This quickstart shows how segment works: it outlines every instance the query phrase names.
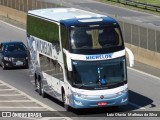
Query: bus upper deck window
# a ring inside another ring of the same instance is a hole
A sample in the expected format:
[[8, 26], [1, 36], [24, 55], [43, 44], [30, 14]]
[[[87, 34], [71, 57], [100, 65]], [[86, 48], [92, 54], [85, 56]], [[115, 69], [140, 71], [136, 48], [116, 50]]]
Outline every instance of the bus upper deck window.
[[118, 35], [114, 28], [106, 28], [106, 30], [105, 28], [101, 34], [99, 34], [99, 42], [101, 45], [101, 46], [105, 47], [113, 45], [117, 45], [119, 41], [118, 38], [119, 40]]
[[91, 48], [92, 46], [91, 38], [92, 40], [91, 35], [88, 35], [85, 29], [77, 28], [73, 31], [72, 36], [73, 34], [72, 39], [72, 43], [71, 41], [73, 49], [74, 47], [77, 48], [82, 48], [86, 47]]

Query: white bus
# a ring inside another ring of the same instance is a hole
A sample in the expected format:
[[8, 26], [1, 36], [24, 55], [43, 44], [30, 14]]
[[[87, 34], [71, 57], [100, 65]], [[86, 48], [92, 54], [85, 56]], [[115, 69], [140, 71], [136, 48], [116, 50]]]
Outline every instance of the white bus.
[[30, 56], [31, 70], [34, 75], [36, 88], [39, 93], [43, 98], [47, 94], [63, 102], [66, 109], [68, 110], [70, 107], [75, 108], [85, 108], [100, 107], [115, 106], [126, 105], [128, 102], [128, 92], [126, 58], [126, 50], [129, 54], [130, 65], [132, 66], [134, 63], [133, 59], [134, 59], [132, 52], [127, 48], [125, 48], [123, 39], [120, 27], [117, 21], [110, 17], [86, 11], [73, 8], [50, 8], [46, 9], [33, 10], [29, 11], [27, 17], [27, 37], [28, 49], [30, 49]]

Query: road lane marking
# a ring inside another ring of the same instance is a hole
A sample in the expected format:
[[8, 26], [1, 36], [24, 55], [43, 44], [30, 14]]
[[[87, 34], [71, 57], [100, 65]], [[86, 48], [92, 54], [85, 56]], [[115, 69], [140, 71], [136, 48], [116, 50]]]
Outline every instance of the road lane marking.
[[160, 80], [160, 78], [156, 76], [150, 74], [139, 70], [133, 68], [127, 67], [129, 69], [140, 73], [148, 76], [153, 78], [158, 79]]
[[0, 108], [28, 108], [32, 109], [37, 108], [42, 108], [43, 109], [45, 107], [41, 106], [43, 107], [38, 107], [26, 106], [0, 106]]
[[34, 102], [30, 100], [0, 100], [0, 102], [5, 102], [3, 103], [8, 102]]
[[[4, 106], [0, 106], [0, 108], [32, 108], [30, 109], [35, 108], [40, 108], [47, 109], [49, 111], [58, 111], [41, 102], [33, 98], [27, 94], [10, 85], [6, 83], [1, 80], [0, 79], [0, 83], [1, 83], [14, 90], [20, 93], [21, 94], [17, 94], [17, 97], [19, 95], [20, 96], [24, 96], [30, 99], [31, 101], [36, 103], [37, 104], [41, 105], [43, 107], [35, 107], [27, 106], [29, 107], [25, 106], [26, 107], [22, 106], [23, 107], [17, 106], [11, 107], [7, 106], [6, 107]], [[59, 112], [57, 112], [57, 115], [61, 116], [59, 117], [61, 118], [65, 120], [65, 119], [68, 120], [72, 120], [72, 119], [63, 114]], [[11, 95], [14, 96], [15, 96], [15, 94]], [[0, 96], [4, 96], [5, 95], [0, 95]], [[8, 95], [10, 94], [5, 94]]]
[[[56, 110], [48, 106], [33, 98], [25, 93], [21, 91], [16, 88], [15, 88], [12, 86], [6, 83], [4, 83], [1, 79], [0, 82], [9, 87], [19, 92], [21, 94], [12, 94], [12, 95], [10, 94], [6, 94], [7, 97], [7, 95], [13, 96], [17, 95], [18, 96], [22, 96], [22, 95], [27, 97], [31, 100], [37, 103], [51, 111], [56, 111]], [[5, 96], [5, 95], [0, 95], [1, 96]]]
[[131, 102], [129, 102], [129, 104], [139, 109], [143, 109], [142, 110], [146, 109], [146, 108], [138, 105]]
[[22, 94], [0, 94], [0, 96], [22, 96]]
[[25, 32], [26, 30], [13, 25], [9, 23], [5, 22], [1, 20], [0, 21], [1, 22], [5, 24], [15, 28]]
[[0, 89], [0, 91], [15, 91], [12, 89]]

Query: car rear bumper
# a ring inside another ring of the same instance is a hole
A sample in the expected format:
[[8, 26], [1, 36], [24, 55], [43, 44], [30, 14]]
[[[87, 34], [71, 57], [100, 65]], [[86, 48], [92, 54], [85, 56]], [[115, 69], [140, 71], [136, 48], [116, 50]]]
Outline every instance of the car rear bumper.
[[9, 61], [3, 60], [4, 65], [7, 67], [19, 67], [28, 66], [28, 60], [18, 61]]

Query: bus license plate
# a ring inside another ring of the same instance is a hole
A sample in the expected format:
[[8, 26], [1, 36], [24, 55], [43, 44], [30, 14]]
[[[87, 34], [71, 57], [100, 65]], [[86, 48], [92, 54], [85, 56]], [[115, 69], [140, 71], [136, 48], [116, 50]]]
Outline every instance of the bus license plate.
[[98, 106], [106, 106], [107, 104], [107, 102], [98, 102]]

